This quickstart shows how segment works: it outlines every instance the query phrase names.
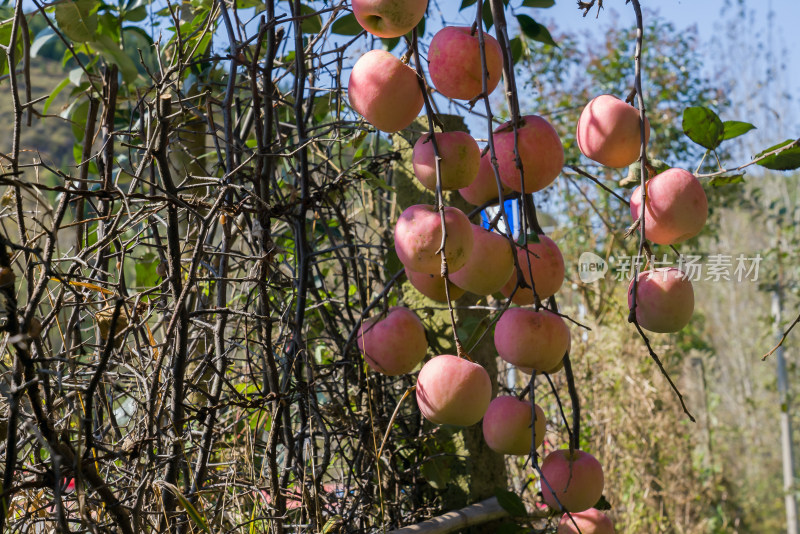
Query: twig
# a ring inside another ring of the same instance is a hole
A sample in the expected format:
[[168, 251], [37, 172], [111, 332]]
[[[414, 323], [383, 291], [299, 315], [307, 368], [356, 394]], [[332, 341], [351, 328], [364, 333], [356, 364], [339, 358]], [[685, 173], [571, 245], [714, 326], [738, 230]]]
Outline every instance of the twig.
[[647, 337], [638, 322], [636, 311], [640, 264], [638, 258], [640, 259], [647, 243], [646, 238], [645, 219], [647, 192], [646, 184], [648, 176], [645, 131], [646, 119], [641, 77], [641, 64], [643, 33], [643, 24], [641, 7], [638, 0], [631, 0], [636, 16], [637, 27], [635, 55], [635, 90], [638, 101], [640, 120], [640, 172], [641, 206], [639, 218], [640, 242], [631, 290], [631, 303], [628, 321], [634, 324], [636, 329], [645, 343], [648, 353], [657, 365], [661, 373], [667, 380], [677, 397], [684, 412], [691, 421], [695, 423], [695, 419], [689, 411], [679, 390], [664, 367], [660, 359], [653, 349]]
[[780, 339], [776, 345], [768, 352], [761, 357], [762, 362], [765, 360], [781, 347], [787, 338], [790, 333], [799, 322], [800, 324], [800, 313], [787, 329], [783, 333]]
[[429, 134], [434, 154], [436, 178], [436, 210], [439, 211], [441, 224], [441, 240], [438, 252], [441, 256], [441, 276], [444, 280], [445, 295], [447, 300], [453, 336], [458, 357], [468, 357], [463, 347], [456, 328], [455, 314], [450, 297], [449, 280], [449, 271], [445, 249], [447, 237], [447, 231], [445, 221], [445, 208], [443, 198], [441, 170], [441, 157], [436, 137], [434, 124], [437, 119], [433, 111], [426, 87], [423, 69], [418, 50], [417, 28], [412, 31], [412, 47], [420, 88], [423, 98], [429, 125]]

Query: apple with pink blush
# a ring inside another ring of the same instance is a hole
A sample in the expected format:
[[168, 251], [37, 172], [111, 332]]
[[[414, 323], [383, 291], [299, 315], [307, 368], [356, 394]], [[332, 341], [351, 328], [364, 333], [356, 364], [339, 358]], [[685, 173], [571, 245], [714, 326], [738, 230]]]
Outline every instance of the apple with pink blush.
[[352, 10], [357, 21], [366, 31], [378, 37], [385, 38], [391, 38], [400, 37], [410, 32], [418, 25], [425, 13], [427, 6], [427, 0], [352, 0]]
[[[434, 87], [444, 96], [455, 99], [471, 100], [482, 94], [482, 64], [478, 32], [473, 33], [470, 27], [449, 26], [442, 29], [433, 37], [428, 51], [429, 73]], [[485, 32], [484, 37], [487, 72], [487, 93], [491, 93], [498, 84], [502, 71], [502, 52], [498, 41]]]
[[[440, 159], [440, 175], [443, 190], [455, 190], [467, 187], [473, 182], [477, 175], [480, 164], [480, 150], [476, 142], [469, 134], [459, 131], [434, 133]], [[412, 156], [412, 163], [415, 175], [420, 182], [429, 190], [436, 191], [436, 172], [434, 144], [429, 134], [424, 134], [414, 145]]]
[[416, 71], [385, 50], [371, 50], [359, 58], [351, 72], [348, 85], [348, 98], [351, 106], [377, 129], [391, 133], [401, 130], [409, 126], [419, 113], [424, 103]]
[[[442, 223], [440, 213], [431, 205], [413, 205], [402, 212], [395, 225], [395, 249], [400, 260], [406, 268], [425, 274], [441, 274], [441, 256], [439, 252], [442, 239]], [[472, 251], [473, 245], [473, 232], [469, 220], [463, 212], [453, 207], [444, 207], [444, 218], [447, 235], [445, 249], [449, 272], [456, 271], [465, 265]]]

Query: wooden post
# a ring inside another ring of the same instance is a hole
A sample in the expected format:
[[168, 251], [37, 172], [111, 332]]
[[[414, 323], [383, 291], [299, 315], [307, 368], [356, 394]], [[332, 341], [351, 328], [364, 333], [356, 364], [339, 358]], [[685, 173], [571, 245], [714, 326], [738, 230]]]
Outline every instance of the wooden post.
[[[787, 534], [798, 534], [797, 507], [797, 502], [795, 494], [794, 475], [794, 461], [792, 441], [791, 414], [788, 391], [788, 379], [783, 344], [776, 349], [776, 356], [777, 378], [781, 412], [780, 413], [781, 441], [783, 468], [784, 495], [787, 525]], [[772, 294], [772, 311], [775, 322], [775, 335], [779, 341], [782, 336], [782, 300], [780, 282]]]

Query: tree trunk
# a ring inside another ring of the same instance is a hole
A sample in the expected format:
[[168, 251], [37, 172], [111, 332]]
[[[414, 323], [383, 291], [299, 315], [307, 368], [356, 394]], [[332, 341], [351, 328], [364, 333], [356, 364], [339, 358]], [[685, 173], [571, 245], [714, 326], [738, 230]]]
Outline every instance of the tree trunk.
[[[437, 443], [441, 451], [454, 449], [456, 457], [449, 465], [449, 483], [441, 488], [444, 510], [454, 510], [493, 496], [495, 489], [507, 487], [507, 475], [503, 456], [490, 450], [483, 439], [481, 423], [466, 428], [442, 427]], [[392, 136], [394, 147], [400, 154], [400, 158], [393, 168], [394, 185], [397, 192], [398, 213], [413, 204], [435, 204], [435, 193], [426, 189], [415, 177], [411, 161], [413, 145], [420, 136], [428, 131], [428, 119], [418, 118], [410, 127]], [[406, 305], [417, 311], [426, 327], [431, 347], [435, 354], [456, 354], [449, 314], [446, 305], [430, 300], [414, 289], [406, 280], [402, 287]], [[468, 355], [488, 371], [493, 384], [493, 394], [497, 394], [497, 358], [491, 335], [487, 335], [478, 347]], [[487, 310], [457, 309], [456, 320], [462, 343], [466, 341], [481, 320], [487, 316]], [[438, 115], [447, 131], [467, 131], [462, 117], [451, 115]], [[445, 205], [456, 207], [467, 213], [473, 208], [465, 202], [457, 192], [444, 192]], [[466, 292], [453, 304], [462, 308], [474, 305], [483, 298]], [[479, 215], [472, 222], [479, 223]]]

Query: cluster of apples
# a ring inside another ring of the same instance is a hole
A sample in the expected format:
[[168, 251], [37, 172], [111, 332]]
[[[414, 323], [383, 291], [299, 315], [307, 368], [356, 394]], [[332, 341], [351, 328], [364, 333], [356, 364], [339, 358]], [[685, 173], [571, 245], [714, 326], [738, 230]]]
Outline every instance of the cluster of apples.
[[[396, 132], [408, 126], [419, 113], [424, 103], [417, 72], [386, 50], [371, 50], [360, 57], [353, 67], [348, 86], [348, 93], [351, 106], [377, 129], [387, 132]], [[433, 37], [428, 54], [429, 71], [433, 84], [440, 93], [450, 98], [470, 100], [482, 94], [481, 55], [478, 37], [470, 28], [450, 26], [442, 29]], [[365, 30], [381, 38], [401, 37], [411, 31], [421, 21], [427, 6], [427, 0], [353, 0], [352, 7], [356, 19]], [[487, 91], [491, 92], [498, 84], [502, 70], [502, 53], [498, 42], [490, 36], [485, 35]]]
[[[359, 57], [351, 73], [348, 88], [349, 101], [352, 107], [378, 129], [388, 132], [396, 132], [408, 126], [419, 113], [424, 103], [416, 71], [386, 50], [372, 50]], [[422, 18], [427, 7], [427, 0], [352, 0], [353, 14], [360, 25], [371, 34], [383, 38], [393, 38], [403, 36], [415, 28]]]
[[[546, 427], [546, 417], [542, 407], [505, 394], [491, 400], [492, 385], [488, 374], [482, 366], [467, 359], [445, 354], [430, 359], [422, 368], [417, 379], [416, 397], [422, 416], [434, 423], [469, 427], [483, 419], [483, 435], [488, 446], [497, 453], [524, 456], [543, 444]], [[601, 465], [592, 454], [579, 450], [560, 449], [548, 454], [540, 466], [543, 478], [542, 492], [545, 502], [555, 509], [571, 512], [573, 518], [563, 517], [558, 532], [572, 533], [576, 523], [584, 533], [610, 534], [614, 531], [609, 519], [602, 513], [591, 508], [602, 496], [604, 477]], [[561, 316], [545, 310], [537, 311], [513, 307], [502, 316], [495, 329], [495, 344], [500, 356], [525, 371], [558, 372], [570, 344], [569, 331]], [[384, 319], [365, 320], [357, 341], [371, 369], [389, 375], [396, 375], [410, 372], [423, 360], [428, 347], [423, 325], [414, 312], [404, 307], [392, 307]]]
[[[441, 302], [456, 299], [467, 291], [483, 296], [501, 292], [521, 307], [535, 302], [532, 289], [515, 289], [521, 276], [543, 300], [555, 294], [561, 287], [565, 274], [564, 259], [557, 245], [544, 234], [525, 247], [511, 246], [506, 238], [474, 224], [456, 207], [443, 208], [447, 237], [444, 251], [450, 274], [448, 283], [441, 273], [442, 219], [435, 205], [413, 205], [402, 212], [395, 226], [395, 248], [411, 284], [427, 297]], [[489, 447], [501, 454], [526, 455], [543, 444], [546, 418], [541, 407], [509, 395], [492, 399], [492, 384], [486, 369], [466, 358], [445, 354], [432, 357], [418, 373], [415, 397], [422, 415], [433, 423], [467, 426], [483, 421], [483, 435]], [[373, 50], [360, 57], [352, 70], [348, 89], [351, 106], [380, 131], [393, 132], [407, 127], [422, 109], [423, 98], [416, 72], [387, 51]], [[564, 165], [562, 141], [548, 121], [536, 115], [526, 115], [514, 126], [507, 122], [496, 129], [493, 136], [499, 176], [505, 192], [533, 193], [553, 183]], [[570, 332], [562, 316], [549, 311], [512, 308], [505, 312], [496, 325], [494, 340], [499, 356], [525, 372], [558, 372], [570, 345]], [[365, 319], [358, 336], [358, 345], [371, 369], [390, 376], [411, 372], [425, 357], [428, 346], [423, 325], [414, 312], [404, 307], [392, 307], [384, 318]], [[481, 52], [477, 34], [467, 27], [445, 27], [433, 37], [428, 54], [430, 79], [438, 92], [452, 99], [473, 100], [483, 93]], [[594, 457], [582, 451], [556, 450], [547, 456], [542, 465], [545, 500], [550, 506], [588, 516], [579, 526], [583, 532], [596, 518], [586, 511], [601, 497], [603, 486], [602, 468]], [[482, 154], [475, 140], [465, 132], [433, 133], [440, 158], [439, 177], [443, 190], [458, 191], [467, 202], [478, 206], [499, 196], [490, 154]], [[399, 8], [396, 2], [353, 0], [353, 12], [364, 29], [380, 37], [397, 37], [411, 31], [425, 12], [424, 2], [411, 1]], [[412, 160], [416, 178], [430, 191], [437, 188], [436, 156], [430, 133], [421, 137], [414, 146]], [[487, 92], [494, 90], [502, 73], [502, 54], [497, 40], [485, 34]], [[516, 165], [515, 145], [519, 148], [524, 175]], [[563, 522], [566, 533], [574, 522]]]
[[[371, 50], [360, 57], [353, 67], [348, 84], [348, 95], [351, 106], [377, 129], [392, 133], [407, 127], [419, 113], [424, 103], [419, 79], [415, 70], [386, 50]], [[433, 85], [439, 93], [451, 99], [472, 100], [483, 94], [483, 78], [480, 42], [476, 31], [469, 27], [447, 26], [433, 36], [428, 53], [428, 69]], [[551, 183], [563, 167], [563, 149], [559, 138], [549, 122], [532, 114], [522, 118], [518, 126], [520, 152], [523, 158], [525, 192], [539, 191]], [[403, 2], [396, 0], [352, 0], [354, 16], [366, 31], [383, 38], [399, 37], [408, 33], [420, 22], [427, 5], [426, 0]], [[462, 194], [468, 202], [479, 204], [497, 197], [495, 181], [488, 157], [477, 159], [480, 172], [476, 182], [474, 173], [466, 173], [473, 178], [468, 180], [454, 171], [453, 189], [462, 189]], [[522, 178], [513, 157], [514, 143], [513, 129], [509, 123], [495, 130], [495, 141], [501, 176], [505, 185], [512, 190], [523, 192]], [[499, 43], [490, 35], [484, 34], [487, 94], [496, 88], [502, 73], [502, 53]]]
[[[697, 235], [704, 227], [708, 214], [708, 201], [702, 185], [692, 173], [678, 168], [671, 168], [646, 181], [646, 200], [644, 210], [645, 237], [653, 242], [662, 245], [675, 245]], [[608, 167], [625, 167], [639, 159], [641, 148], [640, 114], [636, 108], [611, 95], [601, 95], [589, 102], [582, 112], [577, 125], [577, 142], [582, 153], [590, 159]], [[691, 282], [680, 269], [661, 268], [641, 272], [638, 276], [636, 302], [636, 320], [642, 328], [659, 333], [677, 332], [690, 322], [694, 306], [694, 295]], [[639, 220], [642, 213], [640, 185], [633, 191], [630, 201], [631, 216], [634, 221]], [[633, 306], [633, 280], [628, 291], [628, 306]], [[649, 139], [650, 131], [649, 122], [645, 121], [645, 145]]]
[[[489, 447], [500, 454], [527, 455], [544, 442], [546, 416], [542, 407], [506, 394], [492, 399], [492, 382], [483, 366], [464, 358], [446, 354], [433, 357], [422, 368], [417, 378], [416, 399], [422, 415], [433, 423], [467, 426], [483, 421], [483, 435]], [[544, 234], [524, 247], [515, 248], [502, 236], [470, 223], [465, 214], [456, 208], [446, 206], [444, 213], [447, 236], [445, 252], [450, 270], [450, 299], [456, 299], [466, 291], [481, 295], [501, 292], [510, 297], [516, 286], [518, 277], [513, 255], [517, 254], [521, 275], [541, 299], [552, 297], [561, 287], [565, 278], [564, 259], [556, 243]], [[558, 373], [570, 346], [570, 331], [563, 318], [552, 311], [513, 307], [504, 313], [495, 325], [494, 342], [499, 356], [524, 372]], [[441, 217], [433, 205], [415, 205], [406, 209], [400, 216], [395, 227], [395, 248], [411, 284], [428, 297], [446, 302], [445, 280], [441, 275], [441, 259], [438, 253], [442, 236]], [[383, 320], [366, 320], [357, 342], [373, 370], [387, 374], [407, 373], [424, 359], [427, 346], [423, 324], [408, 308], [394, 307]], [[594, 456], [582, 451], [564, 449], [549, 453], [542, 464], [542, 472], [547, 481], [542, 487], [546, 502], [557, 509], [587, 514], [587, 523], [597, 518], [586, 511], [600, 499], [603, 488], [602, 468]], [[477, 143], [465, 132], [435, 133], [441, 158], [440, 173], [443, 188], [449, 190], [471, 186], [480, 173], [481, 160]], [[415, 145], [412, 159], [416, 177], [429, 189], [435, 189], [436, 181], [433, 151], [429, 137], [425, 134]], [[540, 125], [546, 121], [529, 115], [520, 131], [523, 140], [529, 135], [541, 135]], [[535, 302], [533, 290], [518, 288], [511, 301], [524, 307]], [[500, 166], [503, 183], [515, 185], [502, 170], [517, 172], [516, 166]], [[514, 133], [510, 130], [495, 137], [496, 145], [502, 145], [503, 135]], [[563, 163], [563, 151], [558, 140], [556, 154]], [[506, 159], [513, 161], [513, 136]], [[530, 177], [538, 177], [535, 164]], [[571, 520], [561, 530], [574, 527]]]
[[[443, 211], [447, 237], [444, 251], [448, 262], [450, 299], [456, 299], [466, 291], [480, 295], [500, 293], [511, 295], [517, 283], [514, 254], [518, 257], [522, 278], [535, 287], [540, 298], [550, 297], [560, 289], [565, 275], [564, 259], [558, 247], [548, 236], [540, 235], [539, 241], [517, 249], [503, 236], [471, 223], [462, 210], [446, 206]], [[491, 382], [484, 368], [466, 359], [451, 355], [438, 355], [424, 365], [417, 380], [416, 397], [422, 414], [433, 423], [469, 426], [484, 419], [484, 431], [487, 441], [493, 449], [506, 454], [529, 454], [532, 441], [530, 429], [534, 407], [510, 397], [500, 397], [491, 402]], [[562, 318], [553, 312], [514, 308], [505, 312], [495, 327], [495, 345], [501, 357], [528, 372], [556, 372], [569, 346], [569, 330]], [[401, 213], [394, 228], [395, 249], [411, 284], [427, 297], [446, 302], [445, 279], [441, 273], [442, 222], [440, 212], [433, 205], [412, 205]], [[359, 341], [370, 365], [381, 373], [398, 374], [414, 368], [425, 357], [424, 330], [410, 310], [395, 307], [385, 319], [366, 329]], [[464, 132], [435, 133], [441, 158], [440, 172], [443, 189], [450, 190], [471, 185], [479, 173], [480, 155], [476, 141]], [[412, 160], [416, 176], [422, 184], [431, 189], [436, 185], [434, 155], [428, 135], [423, 135], [415, 145]], [[534, 303], [533, 290], [525, 289], [514, 293], [514, 302], [523, 305]], [[543, 439], [543, 430], [537, 433], [537, 447]], [[525, 124], [535, 124], [544, 120], [537, 118]], [[559, 157], [564, 158], [558, 141]], [[513, 159], [513, 147], [507, 157]], [[544, 415], [537, 418], [544, 425]], [[525, 132], [539, 132], [534, 128]]]

